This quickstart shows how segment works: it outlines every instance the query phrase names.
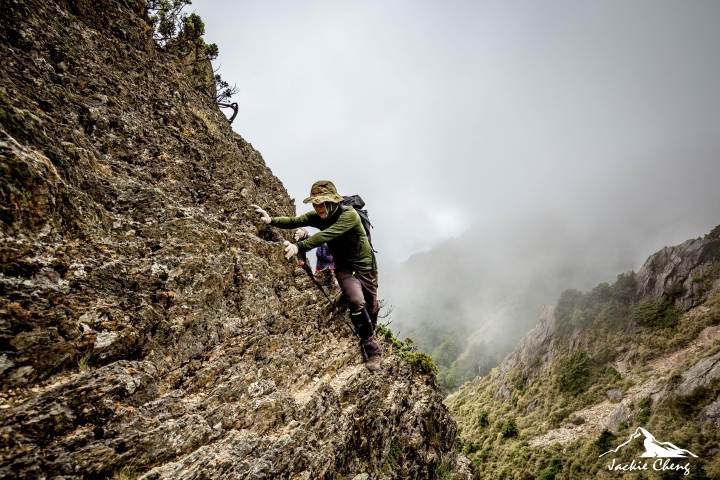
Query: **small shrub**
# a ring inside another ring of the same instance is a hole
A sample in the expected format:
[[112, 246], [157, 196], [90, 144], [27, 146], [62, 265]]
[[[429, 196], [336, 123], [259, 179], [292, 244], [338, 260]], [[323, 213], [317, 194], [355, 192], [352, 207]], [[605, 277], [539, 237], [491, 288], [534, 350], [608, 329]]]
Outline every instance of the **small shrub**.
[[647, 423], [651, 416], [651, 412], [649, 408], [644, 408], [639, 411], [639, 412], [636, 417], [636, 422], [640, 425], [644, 425]]
[[699, 283], [703, 281], [703, 277], [699, 275], [693, 275], [692, 280], [695, 283]]
[[552, 458], [546, 467], [546, 468], [541, 471], [537, 478], [539, 480], [554, 480], [559, 473], [561, 472], [562, 468], [562, 461], [558, 458]]
[[622, 432], [627, 430], [629, 427], [629, 426], [626, 421], [622, 421], [618, 426], [618, 432]]
[[669, 381], [670, 385], [675, 386], [679, 385], [683, 380], [682, 374], [680, 372], [676, 371], [674, 372], [673, 372], [669, 379]]
[[437, 367], [430, 356], [423, 352], [400, 352], [399, 356], [402, 359], [412, 367], [423, 373], [429, 374], [430, 373], [435, 374], [439, 373]]
[[633, 318], [641, 325], [650, 327], [671, 328], [676, 325], [682, 312], [673, 306], [669, 300], [657, 301], [659, 302], [652, 301], [639, 304], [634, 307], [632, 313]]
[[92, 352], [91, 350], [87, 350], [78, 360], [78, 366], [81, 371], [86, 371], [89, 367], [89, 362]]
[[396, 466], [402, 452], [402, 447], [397, 437], [393, 437], [391, 441], [390, 447], [385, 462], [389, 470], [393, 470]]
[[125, 467], [120, 470], [114, 473], [111, 480], [133, 480], [137, 479], [138, 475], [137, 470], [133, 467]]
[[612, 361], [617, 355], [617, 351], [611, 346], [606, 343], [602, 343], [596, 348], [593, 356], [593, 360], [596, 365], [600, 366]]
[[612, 442], [618, 437], [607, 429], [604, 429], [598, 437], [594, 442], [594, 445], [602, 452], [609, 451], [612, 447]]
[[517, 396], [513, 396], [511, 400], [511, 405], [514, 407], [512, 408], [516, 408], [518, 403], [518, 398]]
[[451, 480], [452, 471], [450, 467], [443, 462], [436, 467], [434, 471], [434, 478], [438, 480]]
[[518, 430], [515, 417], [509, 417], [506, 422], [502, 425], [501, 431], [503, 438], [508, 438], [512, 437], [517, 436]]
[[670, 286], [666, 289], [666, 293], [670, 299], [674, 299], [682, 297], [686, 292], [686, 287], [682, 283], [678, 282]]
[[557, 327], [559, 335], [567, 334], [572, 331], [572, 319], [576, 308], [582, 300], [583, 295], [579, 290], [573, 289], [568, 289], [561, 293], [555, 312], [555, 317], [557, 321]]
[[489, 412], [486, 410], [484, 410], [480, 412], [478, 419], [479, 425], [482, 427], [487, 427], [489, 424]]
[[603, 371], [603, 372], [605, 376], [610, 377], [615, 380], [617, 380], [621, 379], [621, 375], [615, 368], [611, 366], [607, 366]]
[[467, 444], [462, 448], [462, 454], [466, 456], [470, 455], [476, 452], [480, 449], [481, 445], [477, 443], [473, 442], [471, 442]]
[[578, 328], [582, 328], [586, 325], [587, 319], [586, 315], [584, 313], [580, 308], [576, 308], [573, 313], [571, 320], [572, 325]]
[[640, 401], [638, 405], [640, 409], [649, 408], [652, 404], [652, 397], [650, 396], [646, 396]]
[[704, 236], [705, 239], [714, 240], [720, 239], [720, 225], [714, 227], [709, 233]]
[[561, 359], [557, 385], [560, 391], [573, 395], [577, 395], [584, 391], [589, 381], [590, 370], [588, 364], [588, 357], [586, 351], [581, 351], [569, 357]]

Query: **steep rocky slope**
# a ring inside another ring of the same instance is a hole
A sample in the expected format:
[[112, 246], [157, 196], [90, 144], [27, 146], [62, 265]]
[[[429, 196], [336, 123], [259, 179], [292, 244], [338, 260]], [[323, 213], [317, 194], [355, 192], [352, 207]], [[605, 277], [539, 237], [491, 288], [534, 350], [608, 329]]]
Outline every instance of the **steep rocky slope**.
[[[691, 478], [720, 478], [720, 412], [720, 228], [715, 229], [703, 239], [690, 240], [676, 247], [667, 247], [648, 258], [638, 273], [622, 274], [612, 285], [601, 284], [585, 294], [571, 289], [562, 294], [556, 307], [544, 307], [537, 325], [491, 374], [468, 383], [446, 400], [461, 431], [459, 439], [463, 451], [478, 465], [482, 478], [616, 478], [620, 473], [608, 470], [609, 461], [599, 455], [625, 442], [637, 426], [643, 426], [657, 438], [693, 451], [699, 457], [690, 459]], [[655, 471], [652, 467], [639, 478], [681, 478], [685, 471]], [[642, 450], [636, 445], [618, 454], [619, 461], [632, 462]]]
[[455, 453], [455, 430], [434, 379], [391, 354], [376, 375], [363, 369], [355, 340], [300, 270], [282, 257], [283, 233], [257, 223], [249, 204], [262, 204], [272, 215], [295, 214], [293, 201], [252, 146], [232, 131], [215, 104], [176, 58], [158, 52], [137, 2], [33, 1], [7, 0], [0, 13], [0, 259], [0, 478], [345, 478], [367, 471], [371, 478], [398, 478], [473, 477], [473, 467]]

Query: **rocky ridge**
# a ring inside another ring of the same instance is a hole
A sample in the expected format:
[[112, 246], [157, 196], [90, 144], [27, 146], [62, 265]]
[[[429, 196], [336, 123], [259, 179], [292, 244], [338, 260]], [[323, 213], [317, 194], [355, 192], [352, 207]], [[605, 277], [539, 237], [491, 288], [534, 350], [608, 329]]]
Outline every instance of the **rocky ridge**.
[[[618, 282], [626, 281], [629, 291], [613, 290], [614, 286], [600, 285], [584, 298], [591, 299], [605, 295], [609, 300], [593, 313], [599, 326], [585, 323], [563, 329], [557, 318], [557, 307], [544, 307], [537, 324], [491, 374], [468, 383], [446, 400], [462, 432], [459, 439], [463, 451], [478, 465], [482, 478], [534, 478], [550, 465], [553, 457], [566, 467], [558, 478], [585, 478], [589, 475], [603, 477], [607, 472], [597, 459], [597, 439], [620, 438], [625, 430], [635, 424], [642, 425], [669, 440], [692, 448], [706, 458], [712, 458], [720, 445], [720, 325], [720, 239], [709, 235], [702, 239], [692, 239], [674, 247], [666, 247], [649, 257], [637, 274], [618, 277]], [[678, 319], [664, 327], [659, 323], [643, 323], [635, 307], [651, 305], [659, 318], [673, 313]], [[608, 304], [620, 302], [623, 297], [630, 305], [625, 323], [606, 314]], [[708, 462], [694, 466], [712, 478], [720, 474], [720, 462]], [[579, 302], [572, 317], [580, 319], [595, 307]], [[562, 389], [574, 380], [582, 386], [574, 393]]]
[[258, 223], [249, 205], [257, 202], [274, 215], [295, 214], [293, 201], [254, 148], [230, 129], [224, 116], [183, 63], [157, 50], [136, 2], [104, 2], [9, 0], [0, 15], [0, 186], [0, 381], [0, 477], [7, 478], [175, 478], [351, 478], [364, 471], [371, 478], [435, 478], [454, 472], [458, 478], [474, 478], [473, 465], [455, 453], [455, 428], [433, 376], [421, 373], [392, 354], [379, 373], [369, 374], [362, 366], [355, 340], [298, 267], [284, 259], [280, 242], [290, 235]]

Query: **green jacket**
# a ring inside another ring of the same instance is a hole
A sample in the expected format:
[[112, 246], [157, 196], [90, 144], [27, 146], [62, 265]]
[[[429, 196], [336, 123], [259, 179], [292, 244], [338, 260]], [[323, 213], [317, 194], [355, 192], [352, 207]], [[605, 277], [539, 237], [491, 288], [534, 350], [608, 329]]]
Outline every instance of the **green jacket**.
[[334, 259], [336, 269], [340, 269], [359, 274], [371, 273], [377, 270], [376, 260], [359, 215], [352, 207], [340, 207], [331, 218], [322, 219], [314, 210], [297, 217], [273, 217], [270, 225], [285, 229], [290, 229], [309, 226], [322, 230], [307, 239], [297, 242], [298, 250], [302, 252], [316, 248], [326, 242]]

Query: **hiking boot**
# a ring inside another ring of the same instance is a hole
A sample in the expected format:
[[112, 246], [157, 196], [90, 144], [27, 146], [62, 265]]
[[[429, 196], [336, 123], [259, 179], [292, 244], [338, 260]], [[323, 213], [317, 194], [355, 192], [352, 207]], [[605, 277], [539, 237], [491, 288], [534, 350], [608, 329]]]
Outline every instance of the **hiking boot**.
[[366, 363], [365, 361], [365, 366], [368, 370], [372, 372], [380, 370], [380, 367], [382, 359], [382, 355], [375, 355], [371, 357], [370, 357]]

